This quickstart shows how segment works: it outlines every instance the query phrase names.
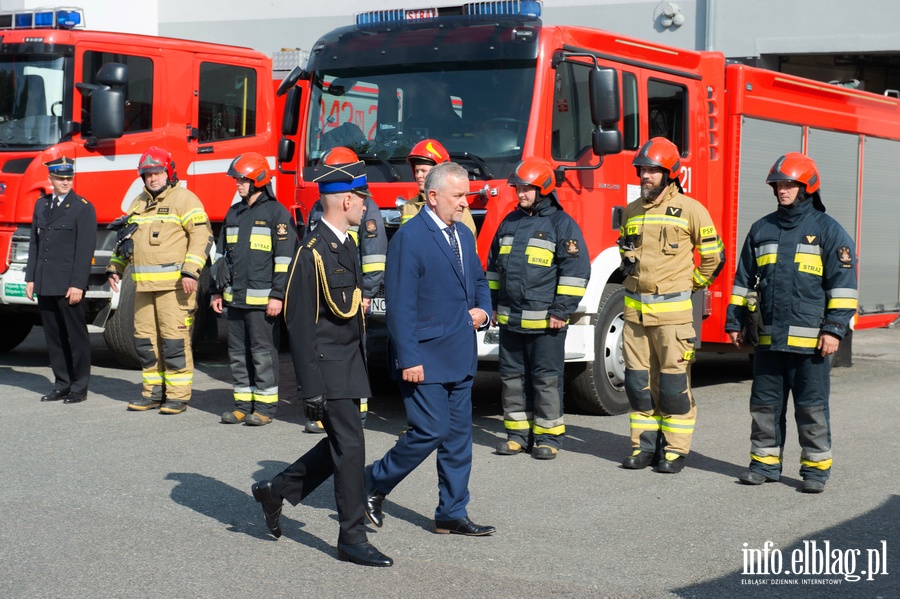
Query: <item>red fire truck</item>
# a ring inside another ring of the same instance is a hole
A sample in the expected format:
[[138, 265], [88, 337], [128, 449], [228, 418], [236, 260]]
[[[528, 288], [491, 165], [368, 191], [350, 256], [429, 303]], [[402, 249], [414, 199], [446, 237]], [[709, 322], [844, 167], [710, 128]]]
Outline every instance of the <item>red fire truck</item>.
[[234, 182], [224, 174], [235, 155], [252, 150], [268, 156], [274, 168], [277, 128], [271, 58], [250, 49], [155, 37], [83, 30], [84, 14], [71, 8], [0, 13], [0, 257], [0, 352], [16, 347], [28, 334], [36, 320], [36, 304], [25, 297], [24, 275], [33, 207], [41, 192], [50, 189], [44, 163], [64, 155], [76, 159], [76, 191], [94, 203], [100, 227], [89, 287], [86, 296], [91, 331], [102, 331], [117, 357], [127, 364], [138, 364], [133, 347], [132, 284], [128, 276], [120, 294], [111, 293], [104, 274], [115, 238], [104, 226], [123, 213], [143, 186], [136, 170], [140, 155], [150, 146], [164, 147], [173, 155], [181, 183], [200, 196], [216, 229], [236, 196]]
[[[591, 28], [541, 25], [539, 1], [503, 0], [448, 8], [378, 11], [358, 15], [356, 24], [325, 34], [312, 49], [307, 69], [295, 71], [283, 87], [300, 82], [288, 95], [279, 152], [280, 167], [296, 172], [296, 202], [308, 211], [318, 194], [309, 173], [323, 152], [336, 145], [350, 146], [366, 161], [369, 184], [388, 224], [397, 225], [396, 199], [416, 194], [406, 155], [418, 140], [434, 136], [469, 170], [472, 194], [470, 204], [479, 227], [478, 250], [484, 260], [499, 223], [517, 202], [505, 179], [522, 156], [541, 156], [555, 165], [560, 202], [582, 227], [592, 261], [591, 283], [575, 315], [567, 339], [567, 400], [590, 412], [613, 414], [627, 410], [621, 342], [623, 294], [616, 241], [622, 208], [639, 194], [639, 183], [631, 162], [642, 142], [655, 135], [670, 138], [681, 151], [681, 180], [686, 193], [705, 204], [718, 226], [727, 250], [727, 266], [711, 288], [694, 300], [704, 350], [726, 351], [723, 318], [729, 302], [737, 255], [751, 223], [777, 205], [764, 178], [777, 157], [789, 151], [803, 151], [816, 161], [821, 171], [823, 199], [829, 211], [856, 239], [860, 279], [858, 328], [883, 326], [895, 320], [900, 312], [900, 219], [893, 182], [894, 169], [900, 162], [900, 102], [896, 99], [727, 62], [721, 53], [687, 51]], [[497, 360], [496, 331], [478, 335], [481, 360]]]

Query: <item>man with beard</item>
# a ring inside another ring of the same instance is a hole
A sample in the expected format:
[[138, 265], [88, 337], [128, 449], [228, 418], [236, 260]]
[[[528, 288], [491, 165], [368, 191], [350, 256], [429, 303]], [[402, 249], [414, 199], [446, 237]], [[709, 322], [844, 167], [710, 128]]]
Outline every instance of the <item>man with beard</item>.
[[[690, 386], [690, 366], [693, 361], [696, 335], [693, 325], [692, 293], [710, 286], [724, 264], [724, 249], [706, 207], [684, 194], [679, 181], [680, 159], [677, 146], [663, 137], [649, 139], [640, 149], [632, 162], [641, 181], [641, 197], [625, 208], [619, 243], [626, 292], [624, 314], [625, 389], [631, 406], [630, 421], [632, 452], [622, 463], [624, 469], [642, 469], [655, 462], [660, 473], [679, 473], [689, 451], [695, 423], [696, 409]], [[694, 249], [700, 254], [700, 265], [695, 268]]]
[[127, 213], [109, 226], [118, 229], [118, 239], [106, 273], [113, 291], [118, 291], [118, 285], [128, 262], [132, 263], [132, 277], [135, 283], [134, 307], [135, 323], [134, 329], [135, 347], [142, 364], [142, 397], [128, 403], [128, 409], [134, 411], [157, 409], [164, 414], [177, 414], [185, 411], [191, 395], [193, 366], [190, 334], [197, 305], [196, 292], [200, 274], [206, 263], [213, 239], [209, 219], [199, 198], [189, 190], [179, 185], [174, 161], [169, 151], [152, 146], [140, 158], [138, 172], [144, 183], [144, 188], [131, 205]]

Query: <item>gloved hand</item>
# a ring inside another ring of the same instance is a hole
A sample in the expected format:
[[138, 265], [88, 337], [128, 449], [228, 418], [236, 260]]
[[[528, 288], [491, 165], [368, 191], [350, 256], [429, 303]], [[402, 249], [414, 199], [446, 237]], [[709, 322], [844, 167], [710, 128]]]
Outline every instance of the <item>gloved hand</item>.
[[129, 260], [132, 256], [134, 252], [134, 244], [131, 238], [139, 226], [135, 223], [128, 223], [128, 219], [130, 218], [131, 214], [126, 214], [119, 217], [107, 225], [107, 229], [117, 231], [117, 240], [112, 252], [125, 260]]
[[625, 277], [626, 276], [632, 275], [635, 269], [636, 259], [634, 240], [632, 236], [625, 237], [620, 237], [617, 241], [618, 247], [619, 245], [622, 262], [619, 269]]
[[224, 291], [231, 282], [231, 273], [226, 258], [223, 256], [216, 261], [213, 267], [214, 272], [213, 274], [217, 289], [220, 291]]
[[304, 412], [309, 421], [320, 421], [323, 419], [326, 412], [326, 399], [324, 395], [319, 395], [304, 399]]
[[127, 238], [117, 242], [114, 248], [114, 253], [116, 254], [126, 261], [130, 259], [134, 252], [134, 243], [129, 234]]

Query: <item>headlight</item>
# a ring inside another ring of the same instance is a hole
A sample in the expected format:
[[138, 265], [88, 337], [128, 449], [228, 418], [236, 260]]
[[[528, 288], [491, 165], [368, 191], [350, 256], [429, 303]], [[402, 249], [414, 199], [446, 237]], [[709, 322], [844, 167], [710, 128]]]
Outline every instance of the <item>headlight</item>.
[[25, 239], [18, 239], [14, 238], [11, 243], [10, 250], [10, 264], [15, 263], [26, 263], [28, 258], [29, 246], [29, 240]]

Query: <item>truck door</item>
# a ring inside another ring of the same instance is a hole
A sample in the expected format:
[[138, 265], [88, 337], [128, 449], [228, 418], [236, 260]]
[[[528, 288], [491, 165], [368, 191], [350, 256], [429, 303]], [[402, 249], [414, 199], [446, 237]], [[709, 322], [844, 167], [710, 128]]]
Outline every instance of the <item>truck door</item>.
[[[114, 61], [127, 66], [127, 82], [122, 89], [125, 95], [125, 110], [124, 133], [119, 139], [96, 140], [96, 145], [75, 144], [77, 178], [76, 191], [94, 203], [99, 223], [107, 223], [124, 213], [141, 190], [142, 184], [136, 172], [141, 154], [152, 145], [165, 147], [163, 131], [154, 132], [153, 121], [159, 108], [154, 96], [154, 84], [158, 70], [154, 57], [123, 53], [116, 50], [98, 49], [87, 49], [80, 55], [76, 69], [76, 81], [94, 84], [98, 72], [103, 65]], [[81, 135], [85, 140], [92, 137], [90, 114], [90, 96], [76, 94], [74, 101], [75, 113], [72, 120], [81, 121]]]
[[[262, 72], [251, 64], [226, 63], [219, 57], [198, 56], [195, 60], [193, 78], [195, 88], [192, 127], [189, 133], [189, 163], [182, 167], [192, 178], [191, 188], [203, 202], [213, 223], [221, 222], [230, 204], [239, 200], [233, 180], [225, 175], [229, 166], [236, 155], [254, 150], [268, 157], [274, 156], [274, 148], [267, 147], [268, 133], [266, 107], [261, 101], [261, 86], [272, 87], [262, 76]], [[270, 166], [274, 166], [274, 160], [270, 160]]]

